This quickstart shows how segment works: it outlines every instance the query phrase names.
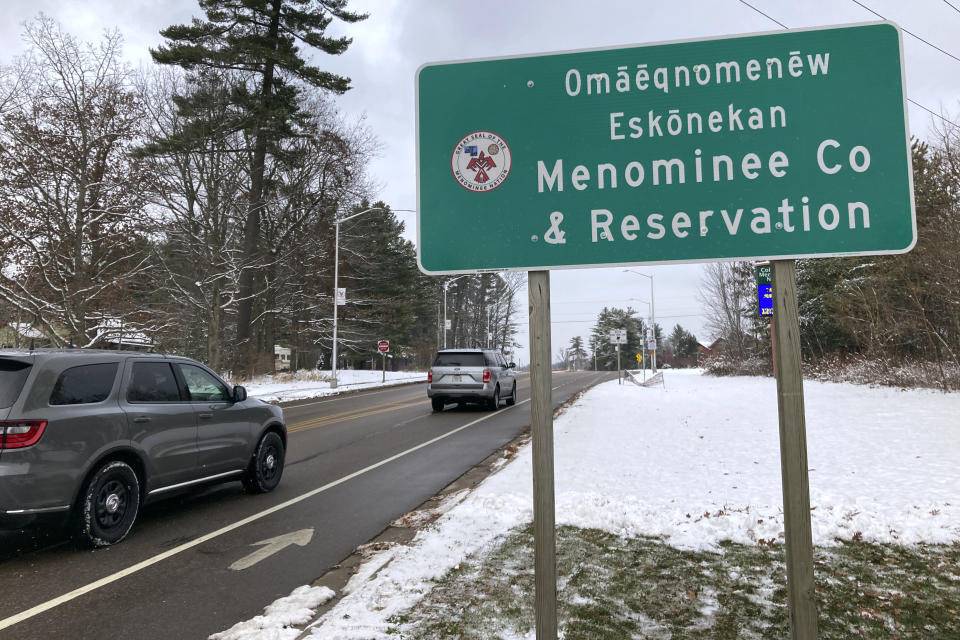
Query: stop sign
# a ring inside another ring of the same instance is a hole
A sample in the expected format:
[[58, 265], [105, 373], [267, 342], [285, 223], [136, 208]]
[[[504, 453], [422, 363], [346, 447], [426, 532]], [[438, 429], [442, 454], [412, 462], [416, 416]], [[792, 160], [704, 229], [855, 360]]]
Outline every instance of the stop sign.
[[389, 351], [389, 341], [385, 340], [380, 340], [377, 345], [379, 352], [385, 353]]

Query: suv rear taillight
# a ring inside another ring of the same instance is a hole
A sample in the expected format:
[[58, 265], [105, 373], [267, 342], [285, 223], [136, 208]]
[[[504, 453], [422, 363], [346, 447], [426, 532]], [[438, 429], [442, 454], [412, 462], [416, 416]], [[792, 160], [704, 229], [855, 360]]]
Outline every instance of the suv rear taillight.
[[17, 449], [31, 446], [37, 443], [41, 437], [47, 425], [47, 420], [26, 420], [24, 421], [0, 421], [0, 449]]
[[428, 369], [427, 376], [427, 381], [428, 383], [432, 383], [433, 376], [432, 371], [432, 369]]
[[491, 379], [491, 371], [488, 369], [484, 369], [483, 373], [483, 377], [482, 379], [483, 383], [489, 383]]

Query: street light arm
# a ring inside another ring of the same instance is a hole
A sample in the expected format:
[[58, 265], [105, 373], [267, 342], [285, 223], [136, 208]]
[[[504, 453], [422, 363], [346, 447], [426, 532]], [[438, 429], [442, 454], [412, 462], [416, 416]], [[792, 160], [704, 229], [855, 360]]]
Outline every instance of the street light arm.
[[383, 211], [384, 209], [379, 207], [375, 207], [341, 218], [335, 219], [334, 222], [337, 225], [357, 217], [364, 214], [374, 211]]
[[445, 281], [443, 284], [445, 290], [449, 288], [450, 284], [451, 284], [457, 280], [467, 277], [472, 274], [464, 274]]

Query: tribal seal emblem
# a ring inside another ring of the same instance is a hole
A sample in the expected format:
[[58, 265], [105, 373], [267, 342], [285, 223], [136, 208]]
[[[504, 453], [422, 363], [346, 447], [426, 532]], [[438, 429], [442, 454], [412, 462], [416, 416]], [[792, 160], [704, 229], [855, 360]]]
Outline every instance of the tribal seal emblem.
[[500, 136], [488, 131], [475, 131], [465, 136], [456, 144], [451, 157], [451, 169], [458, 183], [465, 189], [475, 192], [491, 191], [502, 185], [509, 175], [511, 167], [511, 153], [508, 145]]

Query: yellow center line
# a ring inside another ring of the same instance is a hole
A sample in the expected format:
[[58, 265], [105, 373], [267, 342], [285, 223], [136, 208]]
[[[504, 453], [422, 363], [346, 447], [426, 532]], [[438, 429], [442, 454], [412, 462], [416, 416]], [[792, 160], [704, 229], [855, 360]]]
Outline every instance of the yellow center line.
[[409, 397], [378, 404], [368, 405], [345, 411], [321, 416], [296, 423], [292, 426], [298, 426], [321, 421], [325, 421], [331, 418], [346, 417], [352, 414], [361, 413], [366, 411], [383, 407], [388, 407], [411, 401]]
[[410, 407], [427, 404], [425, 398], [403, 404], [391, 403], [385, 403], [385, 405], [377, 405], [378, 408], [370, 407], [331, 415], [296, 423], [288, 427], [288, 433], [291, 433], [308, 430], [324, 426], [379, 414]]

